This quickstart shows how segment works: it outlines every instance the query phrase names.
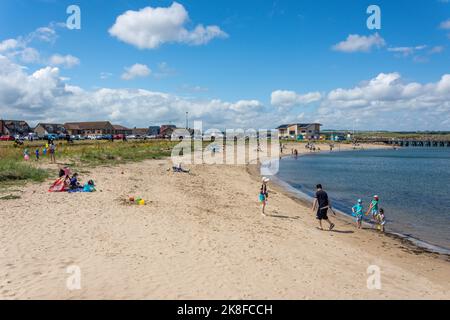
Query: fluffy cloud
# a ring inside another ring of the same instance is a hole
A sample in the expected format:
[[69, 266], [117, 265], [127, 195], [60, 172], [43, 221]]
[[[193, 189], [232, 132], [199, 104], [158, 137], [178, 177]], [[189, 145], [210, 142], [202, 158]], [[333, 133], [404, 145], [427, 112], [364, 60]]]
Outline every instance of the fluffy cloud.
[[386, 44], [385, 40], [377, 33], [373, 35], [367, 36], [361, 36], [356, 34], [348, 36], [346, 40], [339, 43], [333, 46], [333, 50], [343, 52], [349, 53], [358, 52], [370, 52], [374, 47], [379, 48], [385, 46]]
[[435, 130], [444, 130], [450, 128], [450, 74], [443, 75], [437, 83], [422, 84], [414, 82], [405, 83], [398, 72], [386, 74], [382, 73], [375, 78], [351, 89], [338, 89], [331, 91], [323, 101], [318, 111], [319, 115], [319, 120], [325, 123], [348, 128], [356, 127], [362, 129]]
[[450, 19], [449, 19], [445, 21], [444, 21], [440, 24], [440, 28], [446, 30], [450, 30]]
[[49, 64], [53, 66], [61, 66], [67, 68], [71, 68], [80, 64], [80, 60], [78, 58], [71, 55], [62, 55], [56, 54], [52, 56], [51, 56], [49, 60]]
[[139, 64], [134, 64], [133, 66], [125, 68], [125, 72], [123, 73], [121, 78], [124, 80], [130, 80], [134, 79], [138, 77], [146, 77], [150, 75], [151, 71], [147, 65]]
[[322, 97], [322, 96], [319, 92], [315, 92], [309, 93], [302, 95], [295, 93], [297, 92], [289, 91], [278, 90], [273, 92], [271, 96], [271, 105], [281, 108], [286, 107], [291, 107], [301, 105], [309, 104], [313, 102], [319, 101]]
[[103, 88], [96, 90], [87, 90], [68, 84], [61, 78], [59, 67], [47, 67], [30, 74], [22, 67], [12, 62], [7, 58], [0, 55], [0, 112], [3, 118], [16, 118], [25, 119], [34, 123], [40, 121], [60, 122], [71, 121], [107, 120], [132, 127], [137, 126], [147, 126], [151, 123], [169, 121], [180, 124], [184, 123], [185, 112], [189, 112], [191, 118], [204, 121], [205, 128], [214, 127], [219, 129], [232, 128], [259, 128], [270, 127], [267, 121], [267, 113], [262, 103], [255, 100], [242, 100], [235, 102], [228, 102], [217, 99], [211, 100], [204, 100], [180, 97], [170, 94], [139, 89], [117, 89]]
[[189, 21], [189, 16], [184, 6], [175, 2], [168, 8], [159, 7], [155, 8], [151, 7], [147, 7], [137, 11], [128, 11], [118, 17], [114, 25], [110, 28], [109, 33], [113, 36], [124, 42], [135, 46], [141, 49], [153, 49], [157, 48], [165, 43], [183, 43], [191, 45], [203, 45], [215, 38], [224, 38], [228, 35], [217, 26], [208, 26], [198, 25], [192, 30], [187, 30], [186, 25]]
[[420, 45], [422, 46], [408, 47], [394, 47], [388, 48], [389, 53], [390, 52], [393, 52], [405, 57], [409, 56], [413, 54], [417, 51], [420, 51], [425, 49], [428, 47], [425, 45]]
[[15, 39], [7, 39], [1, 42], [0, 43], [0, 53], [11, 59], [14, 59], [26, 64], [48, 64], [52, 66], [61, 66], [67, 68], [72, 68], [80, 63], [79, 59], [71, 55], [62, 56], [62, 55], [56, 54], [48, 58], [43, 58], [38, 50], [37, 50], [30, 45], [36, 42], [41, 42], [54, 43], [58, 36], [55, 27], [60, 26], [59, 24], [52, 24], [48, 27], [41, 27], [37, 29], [25, 36], [21, 36]]

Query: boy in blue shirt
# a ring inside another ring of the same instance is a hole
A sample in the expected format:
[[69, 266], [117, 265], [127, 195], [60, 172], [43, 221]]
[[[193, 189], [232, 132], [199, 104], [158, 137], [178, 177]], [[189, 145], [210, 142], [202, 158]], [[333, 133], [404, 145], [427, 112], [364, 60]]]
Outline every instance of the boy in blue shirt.
[[360, 229], [362, 228], [362, 221], [364, 213], [363, 210], [362, 200], [360, 198], [357, 203], [357, 204], [352, 207], [353, 216], [356, 218], [357, 228]]

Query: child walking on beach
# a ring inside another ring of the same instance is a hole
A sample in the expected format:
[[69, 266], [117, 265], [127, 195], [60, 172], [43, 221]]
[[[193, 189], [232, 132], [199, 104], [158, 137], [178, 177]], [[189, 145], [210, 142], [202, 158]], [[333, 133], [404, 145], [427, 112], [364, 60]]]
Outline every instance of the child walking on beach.
[[377, 219], [377, 217], [379, 213], [379, 196], [377, 195], [376, 194], [373, 198], [373, 199], [366, 214], [367, 215], [371, 214], [373, 219], [376, 223]]
[[38, 147], [35, 151], [36, 161], [39, 161], [40, 153], [40, 151]]
[[362, 221], [364, 213], [363, 210], [362, 200], [360, 198], [357, 203], [357, 204], [352, 207], [353, 216], [356, 218], [357, 228], [360, 229], [362, 228]]
[[262, 205], [262, 215], [265, 216], [266, 216], [265, 211], [269, 194], [268, 195], [267, 183], [271, 180], [265, 177], [262, 179], [262, 183], [263, 183], [261, 187], [259, 196], [259, 200]]
[[379, 230], [383, 233], [385, 233], [386, 218], [385, 217], [384, 209], [381, 208], [379, 211], [379, 214], [377, 215], [378, 229]]

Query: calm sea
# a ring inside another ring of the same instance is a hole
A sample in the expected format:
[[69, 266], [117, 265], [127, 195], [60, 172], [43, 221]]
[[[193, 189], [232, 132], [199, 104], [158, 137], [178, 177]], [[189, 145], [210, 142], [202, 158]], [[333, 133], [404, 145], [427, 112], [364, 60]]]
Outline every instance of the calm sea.
[[321, 183], [334, 203], [334, 207], [346, 213], [351, 214], [351, 208], [359, 198], [363, 199], [366, 209], [373, 195], [378, 194], [381, 199], [381, 207], [385, 209], [388, 225], [388, 231], [401, 234], [445, 249], [450, 253], [450, 148], [404, 148], [397, 150], [375, 150], [326, 153], [306, 155], [298, 158], [286, 158], [282, 160], [278, 178], [305, 194], [312, 196], [316, 184]]

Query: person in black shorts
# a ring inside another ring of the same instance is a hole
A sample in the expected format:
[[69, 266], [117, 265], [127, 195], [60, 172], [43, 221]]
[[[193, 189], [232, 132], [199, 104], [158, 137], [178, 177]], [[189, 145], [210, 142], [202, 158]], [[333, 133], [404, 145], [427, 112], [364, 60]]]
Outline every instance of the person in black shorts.
[[317, 188], [317, 192], [316, 192], [312, 210], [316, 215], [317, 219], [319, 222], [320, 230], [323, 230], [322, 224], [322, 220], [324, 220], [328, 222], [330, 231], [334, 229], [335, 225], [329, 220], [328, 215], [328, 210], [333, 208], [331, 206], [331, 202], [329, 199], [327, 194], [323, 189], [322, 185], [320, 184], [319, 184], [315, 187]]

